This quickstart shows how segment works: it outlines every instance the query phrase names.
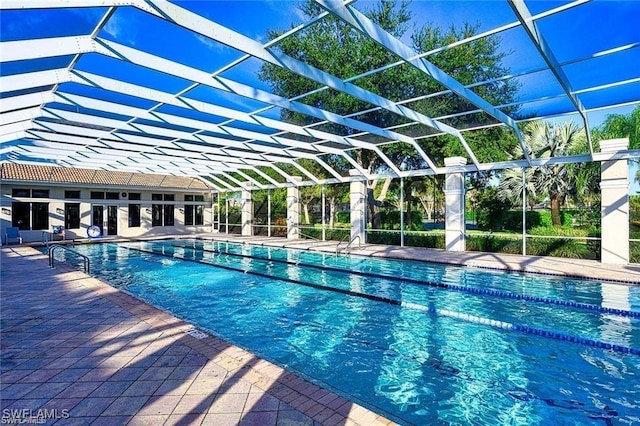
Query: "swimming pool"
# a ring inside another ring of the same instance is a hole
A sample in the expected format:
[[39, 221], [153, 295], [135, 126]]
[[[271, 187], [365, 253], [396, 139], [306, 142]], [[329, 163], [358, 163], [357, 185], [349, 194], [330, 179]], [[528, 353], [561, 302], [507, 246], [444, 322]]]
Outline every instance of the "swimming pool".
[[202, 328], [402, 423], [507, 424], [629, 424], [640, 422], [640, 288], [621, 284], [489, 271], [418, 262], [375, 259], [196, 240], [161, 241], [77, 246], [76, 250], [91, 256], [93, 272], [105, 281]]

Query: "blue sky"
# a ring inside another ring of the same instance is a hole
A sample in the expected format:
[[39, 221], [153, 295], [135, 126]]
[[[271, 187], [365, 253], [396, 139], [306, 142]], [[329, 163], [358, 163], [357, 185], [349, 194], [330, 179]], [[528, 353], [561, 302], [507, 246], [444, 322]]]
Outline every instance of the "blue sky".
[[[640, 2], [632, 0], [624, 1], [596, 0], [565, 12], [560, 16], [552, 16], [541, 19], [538, 24], [559, 62], [566, 63], [564, 69], [576, 90], [609, 83], [614, 75], [620, 79], [639, 79], [636, 83], [580, 94], [587, 108], [597, 106], [604, 99], [614, 104], [640, 99], [640, 50], [638, 46], [614, 54], [597, 56], [608, 49], [640, 42]], [[239, 51], [156, 18], [133, 8], [122, 7], [118, 9], [98, 36], [209, 72], [215, 72], [230, 62], [243, 56]], [[256, 1], [191, 1], [176, 1], [179, 5], [262, 43], [267, 41], [266, 34], [269, 29], [285, 30], [304, 21], [294, 2], [274, 0]], [[87, 8], [46, 11], [3, 11], [0, 15], [0, 29], [3, 41], [20, 39], [89, 34], [105, 12], [107, 8]], [[432, 24], [445, 28], [467, 22], [479, 25], [480, 32], [516, 21], [515, 15], [506, 1], [414, 0], [411, 6], [413, 17], [412, 27]], [[95, 54], [85, 54], [75, 68], [97, 73], [108, 70], [109, 74], [125, 81], [175, 93], [191, 83], [180, 78], [168, 76]], [[569, 101], [552, 98], [563, 91], [548, 70], [520, 78], [522, 100], [545, 96], [550, 98], [527, 106], [528, 113], [550, 114], [566, 111]], [[500, 34], [504, 51], [510, 53], [504, 63], [515, 73], [546, 66], [521, 28], [514, 28]], [[264, 107], [262, 103], [234, 95], [222, 95], [214, 90], [201, 87], [189, 93], [192, 98], [235, 107], [248, 112]], [[262, 62], [252, 58], [231, 70], [224, 72], [221, 76], [263, 89], [269, 88], [255, 76]], [[2, 74], [64, 66], [68, 58], [53, 58], [3, 66]], [[527, 1], [527, 5], [533, 14], [566, 4], [567, 0], [557, 1]], [[599, 125], [608, 113], [629, 113], [634, 105], [620, 109], [589, 113], [591, 127]], [[144, 101], [121, 98], [122, 102], [136, 103], [141, 108], [149, 105]], [[367, 10], [374, 2], [360, 1], [355, 4], [361, 10]], [[70, 85], [68, 90], [78, 93], [89, 89]], [[273, 109], [270, 114], [275, 117], [279, 110]], [[574, 61], [596, 55], [587, 61]]]

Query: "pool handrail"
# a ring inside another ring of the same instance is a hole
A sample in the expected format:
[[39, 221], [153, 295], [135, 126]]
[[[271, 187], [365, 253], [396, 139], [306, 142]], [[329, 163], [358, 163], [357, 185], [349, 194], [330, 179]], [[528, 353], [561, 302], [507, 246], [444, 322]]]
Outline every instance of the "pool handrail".
[[[349, 242], [346, 246], [344, 250], [348, 254], [351, 247], [354, 241], [357, 239], [359, 240], [359, 245], [361, 244], [360, 241], [360, 236], [359, 234], [352, 237]], [[341, 244], [345, 242], [346, 240], [350, 235], [347, 235], [341, 239], [336, 246], [336, 254], [337, 256], [340, 252], [339, 248]]]
[[54, 260], [55, 262], [54, 253], [56, 248], [62, 248], [74, 254], [83, 258], [84, 269], [85, 273], [90, 274], [90, 261], [89, 257], [69, 248], [65, 245], [59, 244], [52, 244], [48, 250], [49, 261], [49, 265], [52, 269], [54, 266]]

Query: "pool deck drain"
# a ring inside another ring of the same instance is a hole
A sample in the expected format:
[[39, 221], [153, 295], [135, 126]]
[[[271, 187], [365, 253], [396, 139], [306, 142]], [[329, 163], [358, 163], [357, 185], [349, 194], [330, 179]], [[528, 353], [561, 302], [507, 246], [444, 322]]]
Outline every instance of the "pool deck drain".
[[2, 423], [76, 424], [109, 425], [119, 424], [148, 425], [200, 424], [205, 425], [387, 425], [393, 422], [359, 405], [305, 380], [240, 348], [195, 329], [192, 325], [81, 272], [59, 265], [54, 269], [48, 268], [47, 257], [29, 246], [0, 248], [1, 353], [0, 400]]

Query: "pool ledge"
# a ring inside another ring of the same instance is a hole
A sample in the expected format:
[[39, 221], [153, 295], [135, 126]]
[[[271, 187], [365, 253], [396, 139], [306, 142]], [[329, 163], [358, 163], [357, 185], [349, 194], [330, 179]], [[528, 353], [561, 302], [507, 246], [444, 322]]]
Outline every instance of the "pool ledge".
[[394, 422], [216, 337], [201, 332], [192, 325], [81, 272], [59, 265], [54, 269], [48, 268], [47, 257], [31, 247], [1, 247], [2, 357], [2, 407], [17, 415], [42, 413], [62, 420], [85, 424], [189, 424], [332, 425], [388, 425]]

